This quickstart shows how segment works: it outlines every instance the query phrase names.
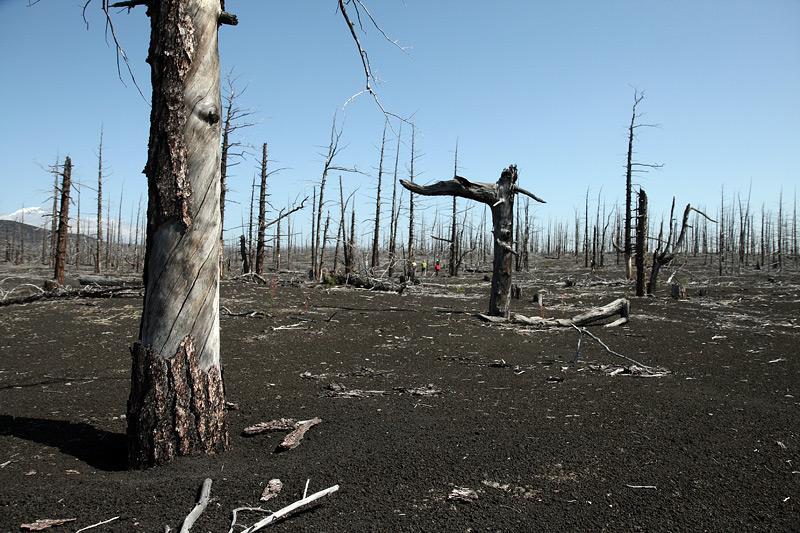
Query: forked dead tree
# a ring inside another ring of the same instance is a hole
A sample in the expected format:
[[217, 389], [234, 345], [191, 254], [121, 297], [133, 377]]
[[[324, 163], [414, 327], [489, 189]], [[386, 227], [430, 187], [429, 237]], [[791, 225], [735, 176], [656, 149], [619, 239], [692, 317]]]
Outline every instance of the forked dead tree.
[[661, 268], [669, 264], [680, 250], [683, 245], [687, 232], [689, 216], [693, 210], [713, 223], [717, 222], [701, 211], [687, 204], [683, 214], [682, 222], [677, 240], [673, 240], [673, 221], [675, 202], [674, 196], [670, 213], [668, 237], [666, 241], [662, 241], [663, 233], [660, 232], [657, 242], [656, 248], [653, 254], [653, 262], [647, 288], [647, 295], [653, 295], [657, 285], [657, 279]]
[[429, 196], [455, 196], [473, 200], [486, 204], [491, 207], [493, 224], [494, 250], [493, 272], [488, 315], [505, 317], [509, 316], [513, 246], [514, 210], [514, 201], [517, 193], [528, 196], [538, 202], [545, 203], [541, 198], [517, 186], [518, 172], [514, 164], [503, 170], [500, 177], [496, 183], [474, 183], [463, 177], [457, 176], [451, 180], [438, 182], [424, 186], [404, 180], [400, 181], [401, 185], [413, 193]]

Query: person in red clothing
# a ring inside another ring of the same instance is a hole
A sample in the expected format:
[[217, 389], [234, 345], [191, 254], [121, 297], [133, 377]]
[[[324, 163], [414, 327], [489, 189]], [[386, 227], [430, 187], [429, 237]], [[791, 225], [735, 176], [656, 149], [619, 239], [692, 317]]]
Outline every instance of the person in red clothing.
[[441, 269], [441, 265], [440, 260], [437, 259], [435, 262], [434, 268], [435, 272], [435, 276], [438, 276]]

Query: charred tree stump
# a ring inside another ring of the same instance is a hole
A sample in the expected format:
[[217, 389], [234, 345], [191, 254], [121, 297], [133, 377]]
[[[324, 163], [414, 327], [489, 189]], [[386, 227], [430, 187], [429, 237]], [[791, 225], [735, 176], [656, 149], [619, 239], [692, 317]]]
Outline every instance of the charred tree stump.
[[248, 256], [245, 236], [241, 234], [240, 239], [240, 252], [242, 264], [242, 274], [250, 273], [251, 269]]
[[145, 293], [138, 341], [132, 347], [132, 379], [127, 411], [129, 466], [139, 468], [168, 462], [176, 456], [197, 453], [214, 453], [223, 450], [228, 443], [224, 420], [224, 396], [220, 364], [219, 336], [220, 214], [220, 73], [218, 47], [218, 25], [235, 22], [235, 17], [224, 17], [221, 2], [210, 0], [167, 0], [146, 3], [151, 29], [148, 61], [151, 67], [152, 102], [148, 159], [144, 170], [148, 180], [148, 216], [144, 278]]
[[491, 208], [493, 223], [494, 247], [493, 272], [488, 316], [508, 317], [512, 275], [512, 270], [514, 214], [514, 198], [518, 192], [544, 204], [544, 200], [517, 186], [518, 172], [514, 164], [502, 171], [501, 175], [496, 183], [476, 183], [459, 176], [451, 180], [437, 182], [427, 186], [423, 186], [404, 180], [400, 181], [401, 185], [413, 193], [430, 196], [457, 196], [488, 204]]

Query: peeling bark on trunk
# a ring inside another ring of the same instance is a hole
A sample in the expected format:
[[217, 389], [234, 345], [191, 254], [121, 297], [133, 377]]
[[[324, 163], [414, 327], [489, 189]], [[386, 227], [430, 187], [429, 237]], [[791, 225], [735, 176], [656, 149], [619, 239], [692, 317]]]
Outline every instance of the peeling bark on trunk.
[[169, 360], [137, 343], [132, 348], [133, 360], [131, 397], [128, 406], [129, 461], [132, 467], [167, 463], [176, 456], [200, 452], [209, 454], [223, 451], [229, 443], [224, 421], [224, 393], [220, 367], [213, 366], [207, 370], [203, 369], [197, 356], [191, 337], [187, 336], [179, 346], [177, 353]]
[[219, 0], [165, 0], [148, 4], [148, 14], [152, 23], [148, 61], [151, 65], [152, 99], [150, 136], [146, 168], [149, 198], [145, 265], [144, 272], [145, 294], [138, 342], [133, 345], [132, 383], [127, 412], [130, 467], [143, 467], [167, 462], [178, 455], [221, 452], [228, 444], [223, 415], [224, 401], [219, 349], [220, 146], [220, 98], [217, 32], [222, 9]]

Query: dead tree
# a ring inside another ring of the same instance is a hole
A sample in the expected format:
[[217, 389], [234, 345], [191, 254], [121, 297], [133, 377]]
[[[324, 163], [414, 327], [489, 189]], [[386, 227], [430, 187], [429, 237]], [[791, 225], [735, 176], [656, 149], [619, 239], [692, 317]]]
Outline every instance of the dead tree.
[[149, 61], [151, 69], [152, 100], [148, 159], [144, 170], [148, 180], [149, 203], [144, 273], [145, 291], [139, 337], [132, 349], [133, 363], [132, 380], [127, 412], [129, 461], [133, 468], [168, 462], [177, 455], [218, 452], [227, 447], [228, 439], [224, 421], [224, 396], [219, 353], [220, 141], [220, 82], [217, 40], [219, 24], [235, 24], [237, 18], [223, 11], [221, 2], [205, 0], [167, 0], [152, 3], [135, 0], [116, 4], [123, 8], [146, 4], [151, 27]]
[[378, 171], [378, 177], [375, 212], [373, 240], [372, 245], [371, 265], [372, 270], [378, 268], [380, 263], [379, 250], [380, 216], [381, 201], [382, 181], [383, 167], [386, 136], [386, 129], [388, 122], [385, 122], [382, 137], [380, 156]]
[[[451, 277], [456, 277], [458, 272], [457, 263], [458, 248], [457, 241], [457, 222], [456, 218], [457, 212], [457, 197], [453, 196], [452, 200], [451, 221], [450, 234], [449, 249], [448, 270]], [[453, 175], [454, 179], [458, 176], [458, 138], [456, 142], [454, 158], [454, 171]]]
[[249, 261], [249, 256], [246, 244], [246, 240], [243, 234], [240, 237], [240, 251], [242, 266], [242, 273], [247, 274], [251, 272]]
[[76, 226], [75, 245], [75, 265], [76, 271], [79, 271], [80, 265], [81, 241], [81, 216], [80, 207], [81, 199], [80, 188], [80, 184], [76, 183], [77, 200], [76, 204], [77, 204]]
[[663, 164], [640, 163], [634, 161], [634, 142], [636, 129], [644, 127], [657, 127], [657, 124], [647, 124], [639, 123], [638, 120], [641, 116], [637, 111], [637, 107], [645, 97], [644, 93], [635, 89], [630, 123], [628, 129], [628, 145], [626, 163], [626, 203], [623, 238], [623, 250], [626, 268], [626, 278], [632, 279], [632, 238], [631, 234], [633, 222], [632, 215], [632, 178], [634, 173], [641, 172], [645, 172], [649, 169], [656, 168], [661, 168]]
[[401, 184], [413, 193], [430, 196], [438, 195], [463, 197], [490, 205], [493, 219], [494, 252], [493, 271], [488, 315], [494, 316], [508, 317], [511, 285], [511, 275], [513, 250], [512, 245], [514, 222], [514, 201], [517, 193], [523, 194], [539, 202], [545, 202], [535, 195], [517, 186], [518, 173], [515, 164], [504, 169], [496, 183], [475, 183], [457, 175], [453, 180], [437, 182], [426, 186], [422, 186], [401, 179]]
[[647, 221], [648, 206], [647, 197], [645, 190], [640, 188], [638, 195], [637, 222], [636, 231], [636, 296], [641, 297], [645, 295], [645, 245], [647, 238], [647, 230], [648, 226]]
[[[404, 271], [406, 277], [411, 276], [414, 271], [410, 266], [414, 258], [414, 194], [409, 194], [409, 211], [407, 256]], [[411, 151], [410, 159], [409, 182], [413, 185], [415, 176], [414, 168], [416, 156], [415, 149], [415, 126], [412, 122], [412, 128]]]
[[267, 167], [267, 156], [268, 152], [267, 143], [263, 143], [262, 148], [262, 157], [260, 171], [259, 206], [258, 217], [258, 225], [256, 251], [256, 257], [255, 272], [260, 275], [263, 274], [265, 255], [266, 203]]
[[398, 133], [392, 184], [392, 198], [390, 218], [390, 233], [388, 251], [389, 256], [388, 277], [393, 277], [396, 257], [397, 227], [397, 223], [399, 218], [399, 212], [400, 208], [397, 204], [397, 186], [400, 148], [401, 144], [402, 122]]
[[224, 229], [226, 196], [228, 189], [227, 183], [228, 169], [239, 164], [245, 153], [243, 144], [231, 138], [238, 130], [252, 126], [254, 124], [244, 120], [252, 114], [249, 110], [240, 108], [237, 104], [238, 99], [245, 90], [239, 91], [236, 87], [234, 81], [229, 73], [226, 80], [228, 87], [224, 96], [225, 108], [225, 116], [223, 121], [220, 168], [220, 223], [221, 227], [220, 234], [221, 245], [220, 262], [222, 270], [224, 251]]
[[647, 295], [652, 296], [656, 289], [658, 276], [660, 269], [669, 264], [680, 250], [683, 245], [687, 231], [690, 212], [694, 211], [713, 223], [717, 222], [708, 217], [705, 213], [694, 208], [687, 204], [683, 214], [680, 230], [677, 239], [673, 241], [673, 221], [675, 202], [674, 196], [670, 213], [669, 226], [669, 233], [666, 241], [662, 241], [662, 234], [660, 233], [653, 255], [653, 261], [647, 288]]
[[318, 198], [312, 204], [317, 213], [312, 213], [312, 232], [311, 237], [312, 267], [312, 272], [315, 280], [319, 280], [321, 274], [319, 256], [321, 252], [320, 247], [320, 234], [322, 230], [322, 217], [324, 201], [324, 191], [328, 175], [331, 171], [350, 172], [359, 172], [354, 168], [350, 168], [339, 166], [334, 162], [336, 158], [340, 153], [343, 148], [340, 144], [342, 130], [336, 128], [336, 116], [334, 115], [332, 122], [329, 145], [324, 155], [323, 171], [320, 180], [319, 193]]
[[356, 244], [356, 216], [355, 207], [351, 207], [351, 217], [350, 238], [347, 245], [348, 251], [347, 261], [345, 264], [345, 273], [350, 273], [354, 272]]
[[[127, 413], [130, 465], [140, 467], [167, 462], [177, 455], [220, 452], [229, 443], [224, 422], [224, 397], [219, 358], [220, 150], [220, 122], [221, 108], [218, 39], [219, 25], [236, 25], [237, 18], [224, 10], [224, 0], [122, 0], [112, 4], [104, 0], [101, 5], [109, 25], [111, 21], [110, 9], [145, 6], [150, 22], [150, 46], [147, 60], [150, 66], [152, 93], [148, 155], [145, 171], [148, 181], [148, 217], [144, 274], [145, 293], [138, 341], [133, 346], [132, 380]], [[380, 105], [370, 82], [374, 81], [365, 52], [361, 47], [344, 0], [338, 0], [339, 9], [358, 48], [366, 74], [366, 89]], [[117, 53], [127, 63], [110, 25]], [[359, 14], [364, 4], [346, 2]]]
[[72, 163], [70, 157], [66, 155], [65, 159], [60, 190], [60, 203], [57, 234], [57, 243], [55, 260], [54, 275], [53, 281], [56, 286], [64, 286], [69, 219], [69, 211], [71, 184]]
[[[588, 211], [589, 207], [589, 188], [587, 187], [585, 199], [584, 236], [584, 267], [587, 268], [589, 267], [589, 243], [588, 239], [589, 235]], [[549, 249], [548, 252], [549, 255]]]
[[51, 169], [51, 173], [53, 174], [53, 189], [51, 217], [50, 249], [51, 249], [49, 261], [50, 266], [54, 265], [57, 251], [57, 234], [58, 212], [59, 184], [58, 184], [60, 173], [59, 157], [57, 156], [55, 164]]

